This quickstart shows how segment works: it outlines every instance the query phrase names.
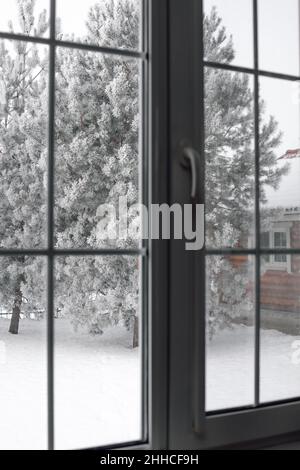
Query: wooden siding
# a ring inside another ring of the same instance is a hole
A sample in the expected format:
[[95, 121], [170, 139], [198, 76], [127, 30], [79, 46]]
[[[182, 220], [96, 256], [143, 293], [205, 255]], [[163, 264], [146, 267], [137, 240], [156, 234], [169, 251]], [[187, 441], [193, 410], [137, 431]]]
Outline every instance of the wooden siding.
[[262, 276], [261, 287], [261, 304], [262, 308], [287, 311], [296, 312], [300, 312], [300, 273], [294, 273], [290, 274], [286, 272], [276, 271], [268, 271]]

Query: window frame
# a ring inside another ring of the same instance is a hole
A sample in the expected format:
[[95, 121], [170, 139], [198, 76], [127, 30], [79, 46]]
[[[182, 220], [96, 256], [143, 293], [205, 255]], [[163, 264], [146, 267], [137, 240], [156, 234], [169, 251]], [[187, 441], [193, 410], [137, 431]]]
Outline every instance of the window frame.
[[[187, 253], [182, 241], [149, 241], [147, 249], [149, 260], [149, 278], [144, 280], [149, 290], [149, 296], [145, 301], [148, 306], [148, 315], [143, 334], [148, 345], [144, 359], [148, 372], [144, 379], [148, 407], [147, 426], [150, 432], [141, 442], [116, 444], [108, 449], [196, 449], [252, 446], [259, 447], [264, 442], [273, 445], [300, 437], [300, 398], [254, 408], [230, 410], [217, 414], [205, 414], [205, 252]], [[144, 57], [145, 77], [149, 92], [146, 125], [149, 137], [147, 142], [149, 159], [149, 202], [156, 203], [189, 202], [189, 177], [178, 164], [181, 153], [182, 138], [201, 152], [201, 200], [205, 201], [204, 182], [204, 124], [203, 104], [204, 94], [202, 69], [205, 65], [200, 54], [203, 50], [202, 31], [203, 0], [143, 0], [146, 6], [144, 22], [149, 48]], [[53, 315], [49, 315], [49, 330], [52, 334], [48, 339], [48, 361], [53, 367]], [[0, 33], [0, 38], [24, 40], [37, 43], [48, 44], [51, 39], [45, 40]], [[53, 260], [56, 253], [52, 248], [48, 269], [50, 290], [53, 289]], [[49, 256], [48, 250], [43, 251], [21, 250], [21, 254]], [[0, 250], [0, 256], [20, 254], [20, 250], [6, 251]], [[48, 388], [53, 403], [53, 378], [50, 373]], [[271, 249], [260, 249], [259, 254], [273, 255], [275, 251]], [[300, 250], [279, 250], [290, 255], [299, 254]], [[49, 142], [49, 156], [54, 155], [53, 143]], [[248, 70], [216, 64], [220, 67], [243, 71]], [[258, 254], [255, 249], [245, 250], [248, 255]], [[53, 421], [49, 426], [50, 444], [53, 428]], [[49, 111], [54, 117], [54, 99]], [[240, 250], [228, 250], [228, 254], [237, 254]], [[50, 191], [49, 201], [53, 201], [54, 193]], [[52, 23], [52, 41], [56, 25]], [[53, 311], [53, 303], [49, 302], [49, 312]], [[54, 136], [54, 125], [48, 130]], [[254, 75], [258, 83], [257, 70]], [[53, 52], [50, 60], [55, 61]], [[102, 450], [106, 448], [100, 447], [94, 450]], [[81, 44], [81, 48], [90, 48]]]

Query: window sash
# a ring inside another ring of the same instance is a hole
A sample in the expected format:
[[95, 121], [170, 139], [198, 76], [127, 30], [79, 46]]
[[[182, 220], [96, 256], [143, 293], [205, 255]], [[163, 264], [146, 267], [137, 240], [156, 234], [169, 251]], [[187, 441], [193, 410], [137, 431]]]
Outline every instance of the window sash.
[[[231, 254], [255, 255], [255, 295], [256, 299], [255, 314], [255, 408], [261, 407], [260, 398], [260, 308], [261, 289], [260, 285], [261, 281], [261, 260], [264, 258], [270, 261], [270, 265], [275, 266], [278, 268], [289, 267], [290, 253], [289, 254], [290, 246], [288, 240], [288, 233], [284, 230], [287, 235], [287, 246], [275, 246], [275, 232], [280, 231], [276, 229], [271, 233], [269, 241], [270, 247], [264, 246], [261, 229], [262, 228], [261, 217], [260, 188], [260, 117], [260, 104], [259, 81], [260, 77], [265, 77], [278, 78], [289, 81], [300, 81], [300, 77], [264, 71], [260, 69], [259, 64], [258, 17], [258, 0], [252, 0], [253, 18], [253, 35], [254, 57], [254, 64], [253, 68], [239, 67], [232, 65], [210, 62], [203, 60], [202, 67], [202, 73], [204, 73], [204, 68], [209, 67], [215, 69], [223, 69], [235, 72], [243, 72], [254, 76], [254, 119], [255, 123], [254, 128], [255, 154], [255, 249], [251, 250], [236, 249], [228, 250]], [[221, 254], [226, 254], [226, 250], [206, 250], [206, 255]], [[296, 254], [300, 254], [300, 249], [295, 249], [291, 251]]]
[[54, 240], [55, 234], [54, 220], [55, 194], [54, 190], [55, 184], [55, 94], [56, 49], [60, 47], [90, 51], [110, 55], [122, 56], [139, 60], [142, 65], [141, 70], [141, 76], [142, 88], [141, 92], [142, 108], [141, 114], [142, 124], [141, 128], [142, 140], [141, 154], [142, 158], [142, 202], [148, 205], [149, 195], [148, 187], [149, 179], [149, 167], [148, 163], [149, 151], [149, 143], [151, 124], [149, 118], [150, 114], [149, 89], [150, 84], [149, 75], [149, 33], [151, 0], [142, 0], [142, 16], [141, 20], [142, 48], [141, 52], [66, 41], [60, 41], [56, 39], [56, 0], [50, 0], [49, 16], [50, 20], [50, 33], [48, 38], [36, 37], [0, 31], [0, 39], [26, 42], [46, 45], [49, 50], [48, 130], [47, 207], [47, 249], [0, 249], [0, 257], [10, 256], [15, 257], [22, 255], [29, 256], [44, 256], [47, 260], [47, 383], [48, 421], [48, 449], [52, 451], [55, 447], [54, 397], [54, 320], [55, 316], [54, 301], [54, 266], [55, 258], [59, 256], [113, 256], [117, 255], [140, 256], [142, 260], [142, 341], [142, 377], [143, 411], [142, 421], [143, 425], [143, 435], [139, 443], [116, 443], [115, 447], [141, 445], [149, 440], [148, 409], [147, 405], [149, 388], [148, 383], [148, 308], [149, 290], [148, 286], [149, 266], [149, 250], [148, 241], [144, 240], [141, 249], [56, 249]]
[[[255, 127], [255, 248], [206, 249], [194, 256], [198, 271], [193, 265], [192, 261], [185, 256], [179, 243], [171, 242], [172, 265], [170, 310], [171, 320], [170, 353], [170, 391], [169, 436], [171, 448], [200, 449], [237, 445], [253, 440], [270, 438], [281, 435], [300, 431], [300, 420], [295, 414], [300, 410], [300, 397], [291, 400], [262, 404], [260, 398], [260, 300], [261, 258], [267, 256], [300, 254], [300, 249], [266, 246], [261, 243], [260, 186], [260, 165], [259, 120], [260, 112], [259, 77], [277, 78], [290, 81], [300, 81], [300, 76], [269, 72], [259, 69], [258, 25], [258, 0], [252, 0], [254, 23], [254, 67], [250, 68], [212, 62], [203, 59], [203, 40], [201, 26], [203, 15], [203, 1], [189, 0], [183, 3], [179, 0], [171, 0], [170, 5], [170, 43], [172, 50], [172, 59], [169, 72], [170, 80], [170, 105], [172, 112], [170, 127], [171, 131], [172, 201], [186, 203], [189, 183], [179, 171], [177, 163], [180, 156], [180, 141], [186, 141], [200, 151], [202, 159], [201, 178], [201, 191], [203, 198], [201, 202], [205, 202], [205, 158], [203, 80], [205, 67], [249, 74], [254, 77]], [[254, 255], [256, 260], [255, 277], [255, 292], [256, 296], [255, 319], [255, 401], [254, 406], [205, 414], [205, 276], [204, 272], [205, 256]], [[191, 287], [195, 275], [197, 280], [196, 287]], [[185, 37], [184, 43], [179, 38]], [[185, 297], [185, 305], [181, 299]], [[185, 75], [190, 78], [187, 82]]]

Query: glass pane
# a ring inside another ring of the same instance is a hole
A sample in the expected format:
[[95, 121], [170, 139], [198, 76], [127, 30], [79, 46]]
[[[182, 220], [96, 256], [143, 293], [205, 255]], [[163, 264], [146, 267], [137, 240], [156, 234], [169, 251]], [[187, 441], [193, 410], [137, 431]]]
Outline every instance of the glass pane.
[[254, 312], [255, 308], [254, 293], [254, 257], [249, 257], [241, 256], [207, 257], [206, 268], [207, 272], [206, 303], [207, 339], [206, 362], [206, 411], [214, 411], [251, 405], [254, 405]]
[[207, 68], [205, 72], [205, 96], [206, 168], [206, 243], [208, 247], [229, 247], [244, 248], [254, 245], [253, 233], [254, 229], [254, 126], [253, 103], [253, 80], [248, 75]]
[[57, 0], [57, 7], [58, 27], [57, 36], [59, 40], [83, 42], [104, 47], [116, 48], [130, 50], [135, 50], [141, 48], [141, 32], [142, 0], [76, 0]]
[[[270, 241], [270, 236], [271, 236], [270, 232], [262, 232], [261, 235], [261, 239], [260, 241], [262, 250], [263, 249], [269, 249], [271, 248]], [[270, 255], [264, 255], [263, 258], [266, 263], [270, 262]]]
[[205, 59], [209, 61], [234, 65], [249, 67], [253, 67], [253, 4], [252, 0], [204, 0], [204, 9], [205, 13], [204, 28], [204, 37]]
[[55, 431], [57, 449], [86, 448], [140, 440], [142, 435], [142, 401], [141, 350], [139, 330], [140, 306], [139, 293], [140, 261], [137, 257], [110, 256], [106, 257], [76, 257], [58, 258], [56, 266], [56, 307], [55, 334]]
[[1, 0], [0, 31], [38, 37], [47, 37], [49, 34], [49, 0]]
[[261, 381], [260, 385], [261, 399], [262, 403], [295, 398], [300, 396], [300, 377], [299, 373], [300, 357], [300, 257], [296, 255], [288, 256], [286, 262], [290, 266], [289, 271], [273, 270], [262, 261], [261, 298]]
[[47, 73], [48, 51], [44, 47], [24, 42], [6, 41], [0, 41], [0, 189], [0, 244], [2, 248], [40, 248], [46, 246], [46, 192], [45, 183], [47, 168], [47, 110], [48, 94]]
[[46, 259], [20, 256], [16, 258], [8, 257], [0, 258], [0, 361], [0, 450], [35, 450], [47, 448], [47, 357], [46, 334]]
[[263, 111], [260, 135], [261, 169], [261, 218], [263, 231], [286, 232], [286, 243], [277, 246], [282, 247], [300, 248], [300, 187], [299, 183], [300, 173], [300, 118], [299, 95], [300, 89], [298, 84], [288, 81], [269, 78], [260, 78], [261, 103]]
[[275, 72], [286, 74], [299, 75], [299, 4], [298, 0], [258, 0], [259, 31], [259, 53], [260, 69]]
[[275, 262], [280, 263], [286, 263], [287, 261], [287, 255], [280, 254], [276, 254], [278, 255], [275, 255], [274, 260], [275, 258]]
[[274, 244], [275, 248], [287, 248], [287, 236], [286, 232], [275, 232], [274, 235]]
[[139, 85], [139, 61], [68, 49], [59, 49], [57, 58], [58, 66], [56, 78], [57, 92], [56, 122], [57, 126], [56, 165], [56, 241], [59, 248], [100, 247], [134, 247], [139, 245], [139, 231], [135, 229], [135, 223], [139, 218], [139, 212], [136, 205], [140, 200], [139, 168], [140, 138]]

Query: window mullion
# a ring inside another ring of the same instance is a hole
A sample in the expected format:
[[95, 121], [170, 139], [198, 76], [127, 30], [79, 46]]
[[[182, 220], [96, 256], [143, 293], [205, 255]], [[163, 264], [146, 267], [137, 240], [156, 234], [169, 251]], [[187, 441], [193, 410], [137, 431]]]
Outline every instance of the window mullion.
[[48, 386], [48, 446], [49, 450], [54, 450], [54, 201], [54, 176], [55, 166], [54, 162], [55, 144], [55, 63], [56, 47], [55, 43], [56, 33], [56, 0], [50, 0], [50, 34], [49, 67], [49, 108], [48, 147], [48, 234], [48, 274], [47, 307], [47, 356], [48, 360], [47, 364]]
[[259, 406], [260, 400], [260, 317], [260, 287], [261, 261], [260, 257], [261, 253], [260, 222], [260, 143], [259, 139], [260, 129], [260, 119], [259, 86], [259, 55], [258, 32], [258, 4], [257, 0], [253, 0], [253, 24], [254, 28], [253, 32], [254, 44], [254, 118], [255, 134], [254, 138], [255, 146], [255, 219], [256, 243], [255, 247], [256, 254], [255, 277], [255, 406]]

